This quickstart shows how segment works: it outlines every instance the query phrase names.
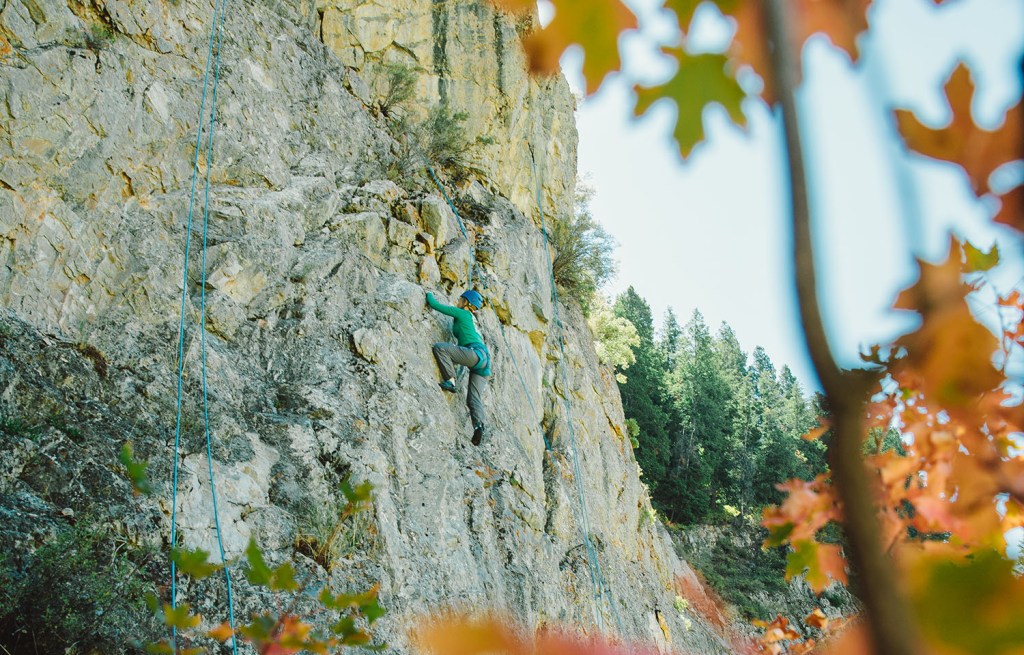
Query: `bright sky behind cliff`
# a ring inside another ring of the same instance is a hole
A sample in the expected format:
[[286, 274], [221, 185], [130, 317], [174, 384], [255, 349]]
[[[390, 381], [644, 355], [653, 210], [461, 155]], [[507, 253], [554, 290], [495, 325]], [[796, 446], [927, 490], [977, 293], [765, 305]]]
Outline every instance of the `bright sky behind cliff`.
[[[988, 208], [975, 200], [960, 169], [903, 153], [891, 124], [889, 108], [908, 107], [936, 126], [944, 124], [949, 114], [940, 88], [959, 58], [968, 60], [979, 88], [974, 110], [979, 124], [993, 128], [1021, 94], [1018, 64], [1024, 37], [1024, 3], [1019, 0], [959, 0], [936, 8], [930, 0], [876, 0], [870, 15], [871, 31], [859, 41], [863, 58], [856, 68], [819, 36], [805, 49], [804, 80], [799, 96], [810, 179], [822, 302], [831, 339], [842, 364], [855, 365], [859, 346], [888, 340], [915, 325], [914, 315], [889, 310], [896, 293], [916, 280], [916, 268], [907, 253], [935, 262], [948, 253], [950, 228], [984, 249], [997, 240], [1004, 258], [997, 281], [1004, 290], [1024, 276], [1020, 241], [1007, 230], [991, 226]], [[594, 215], [618, 241], [619, 274], [611, 289], [614, 294], [631, 285], [651, 303], [658, 324], [671, 306], [684, 324], [698, 308], [714, 332], [723, 320], [734, 328], [746, 352], [762, 344], [778, 367], [788, 363], [806, 387], [818, 387], [802, 342], [791, 278], [789, 223], [781, 139], [777, 122], [764, 104], [747, 106], [750, 124], [746, 134], [730, 124], [723, 110], [708, 109], [704, 117], [708, 138], [684, 164], [669, 136], [676, 107], [664, 101], [645, 119], [632, 120], [633, 93], [620, 79], [610, 78], [599, 93], [578, 106], [579, 171], [598, 192], [591, 205]], [[629, 0], [644, 31], [622, 38], [627, 68], [647, 83], [662, 82], [672, 71], [657, 55], [657, 43], [671, 37], [671, 25], [654, 0]], [[712, 9], [699, 13], [697, 36], [706, 49], [719, 49], [731, 34], [732, 26]], [[579, 53], [570, 51], [562, 65], [574, 89], [581, 89]]]

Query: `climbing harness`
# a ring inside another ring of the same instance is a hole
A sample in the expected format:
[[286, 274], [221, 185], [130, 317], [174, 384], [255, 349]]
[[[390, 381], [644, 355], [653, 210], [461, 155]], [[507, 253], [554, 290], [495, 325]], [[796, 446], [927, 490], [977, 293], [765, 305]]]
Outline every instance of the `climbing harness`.
[[[187, 217], [178, 348], [177, 399], [172, 483], [171, 552], [177, 547], [177, 498], [180, 458], [179, 452], [183, 398], [185, 315], [188, 284], [188, 269], [199, 162], [204, 130], [206, 126], [206, 103], [211, 65], [215, 61], [210, 110], [204, 186], [203, 235], [201, 263], [202, 271], [200, 324], [203, 413], [208, 471], [212, 497], [213, 515], [219, 552], [224, 569], [228, 600], [229, 622], [232, 632], [232, 651], [237, 655], [230, 570], [225, 554], [218, 512], [213, 466], [209, 416], [206, 335], [206, 261], [208, 238], [210, 175], [216, 114], [216, 99], [220, 71], [222, 34], [227, 0], [215, 0], [199, 115], [199, 122]], [[176, 565], [173, 556], [171, 562], [171, 608], [177, 608]], [[171, 648], [176, 652], [177, 627], [172, 627]]]
[[[595, 598], [604, 599], [607, 593], [607, 601], [617, 622], [620, 635], [624, 634], [623, 627], [611, 590], [604, 578], [597, 551], [590, 538], [590, 528], [588, 512], [582, 481], [582, 477], [577, 450], [571, 406], [568, 396], [568, 375], [566, 369], [566, 361], [564, 327], [560, 317], [558, 307], [559, 301], [549, 246], [549, 242], [541, 196], [541, 186], [532, 145], [530, 149], [532, 170], [535, 181], [537, 206], [541, 221], [541, 227], [545, 245], [544, 249], [548, 262], [555, 325], [558, 329], [557, 339], [561, 353], [560, 366], [566, 395], [564, 401], [569, 437], [569, 443], [577, 489], [581, 528], [586, 548], [591, 577], [595, 590]], [[595, 603], [595, 617], [600, 629], [604, 630], [604, 619], [596, 601]]]

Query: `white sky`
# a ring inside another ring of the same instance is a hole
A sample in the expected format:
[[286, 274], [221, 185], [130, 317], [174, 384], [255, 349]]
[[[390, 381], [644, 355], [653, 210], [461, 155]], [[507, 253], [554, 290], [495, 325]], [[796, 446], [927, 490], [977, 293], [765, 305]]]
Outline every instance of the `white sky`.
[[[935, 10], [932, 0], [876, 0], [870, 16], [872, 31], [859, 42], [864, 56], [858, 69], [850, 68], [844, 56], [818, 37], [808, 44], [800, 100], [810, 179], [826, 323], [841, 363], [855, 365], [859, 346], [890, 339], [914, 325], [913, 315], [888, 310], [896, 293], [916, 279], [910, 253], [935, 261], [945, 255], [950, 227], [984, 249], [998, 238], [1006, 262], [997, 278], [1006, 288], [1024, 276], [1021, 243], [1009, 230], [993, 227], [987, 219], [989, 209], [972, 199], [965, 177], [952, 166], [903, 155], [893, 137], [888, 106], [910, 107], [938, 127], [948, 118], [940, 88], [958, 58], [966, 58], [974, 70], [979, 93], [974, 109], [979, 122], [995, 127], [1007, 107], [1022, 95], [1017, 65], [1024, 40], [1024, 0], [955, 0]], [[581, 103], [578, 113], [580, 172], [598, 192], [591, 206], [595, 216], [618, 241], [619, 275], [609, 291], [616, 293], [631, 285], [651, 303], [658, 324], [670, 305], [684, 324], [698, 308], [714, 331], [723, 320], [733, 327], [747, 353], [762, 344], [778, 367], [788, 363], [806, 387], [817, 387], [801, 338], [791, 280], [789, 227], [779, 129], [766, 107], [751, 102], [748, 132], [731, 127], [720, 108], [704, 112], [708, 140], [683, 164], [669, 136], [675, 105], [663, 101], [644, 119], [632, 120], [633, 94], [620, 79], [610, 78], [598, 95]], [[627, 0], [639, 16], [646, 33], [622, 39], [628, 66], [651, 84], [662, 80], [672, 72], [656, 55], [656, 39], [665, 39], [666, 26], [656, 0]], [[732, 28], [712, 11], [701, 11], [701, 42], [711, 49], [729, 35]], [[568, 52], [562, 65], [574, 88], [579, 88], [579, 53]]]

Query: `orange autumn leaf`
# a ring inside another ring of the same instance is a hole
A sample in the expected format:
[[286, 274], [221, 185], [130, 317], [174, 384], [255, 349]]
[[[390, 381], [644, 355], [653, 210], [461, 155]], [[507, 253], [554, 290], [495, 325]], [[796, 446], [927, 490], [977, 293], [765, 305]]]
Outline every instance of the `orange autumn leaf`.
[[[586, 91], [589, 96], [596, 92], [608, 74], [619, 70], [621, 66], [618, 44], [619, 37], [623, 32], [637, 28], [637, 19], [631, 10], [619, 0], [553, 0], [554, 16], [549, 24], [525, 37], [523, 43], [532, 73], [546, 75], [555, 74], [559, 69], [559, 60], [566, 49], [573, 45], [579, 45], [583, 50], [583, 73], [586, 79]], [[491, 0], [503, 9], [519, 12], [532, 9], [534, 4], [520, 0]]]
[[[1024, 158], [1021, 127], [1024, 122], [1024, 110], [1020, 103], [1008, 110], [1000, 127], [990, 130], [979, 127], [973, 120], [971, 108], [975, 93], [975, 86], [967, 65], [959, 63], [944, 85], [945, 97], [951, 112], [951, 119], [945, 127], [935, 129], [922, 124], [911, 111], [900, 109], [895, 111], [899, 130], [908, 148], [925, 156], [958, 164], [964, 168], [974, 190], [979, 197], [990, 192], [989, 179], [994, 171], [1005, 164]], [[1016, 221], [1011, 217], [1002, 217], [1009, 224], [1019, 226], [1019, 213]]]
[[[872, 0], [793, 0], [789, 3], [789, 14], [792, 21], [790, 32], [793, 41], [792, 46], [795, 52], [801, 52], [806, 41], [816, 34], [824, 34], [832, 44], [847, 54], [852, 62], [856, 62], [859, 56], [856, 40], [857, 36], [867, 29], [867, 12]], [[766, 6], [763, 0], [741, 0], [719, 6], [724, 13], [735, 20], [737, 29], [728, 53], [736, 60], [737, 64], [750, 66], [764, 81], [763, 97], [770, 105], [776, 101], [776, 94], [769, 47], [765, 37], [766, 31]], [[674, 4], [677, 15], [684, 16], [679, 6], [690, 4], [685, 0], [667, 3], [670, 9]]]
[[814, 639], [809, 639], [802, 642], [791, 644], [789, 648], [789, 655], [803, 655], [811, 652], [816, 648], [817, 644]]
[[811, 429], [801, 437], [803, 440], [810, 441], [814, 441], [818, 439], [828, 432], [832, 427], [830, 421], [823, 417], [819, 419], [819, 425]]
[[994, 218], [995, 222], [1007, 225], [1020, 231], [1024, 231], [1024, 185], [1021, 185], [997, 197], [1001, 202], [999, 210]]
[[575, 632], [565, 632], [554, 629], [541, 630], [529, 636], [510, 621], [493, 616], [475, 617], [447, 614], [440, 617], [434, 617], [414, 627], [410, 634], [412, 643], [417, 651], [424, 654], [443, 655], [491, 655], [499, 653], [503, 655], [655, 655], [658, 651], [653, 647], [647, 648], [623, 645], [595, 637], [584, 637]]
[[413, 642], [421, 652], [432, 653], [439, 655], [477, 655], [490, 652], [506, 652], [513, 653], [522, 652], [523, 646], [522, 640], [516, 632], [494, 617], [479, 619], [462, 618], [452, 615], [419, 627], [412, 635]]
[[869, 632], [863, 621], [849, 627], [837, 636], [825, 643], [824, 655], [873, 655], [874, 651]]
[[233, 631], [227, 621], [206, 632], [207, 636], [221, 642], [225, 641], [233, 636]]
[[793, 550], [787, 555], [786, 578], [788, 580], [797, 575], [804, 574], [807, 582], [815, 593], [822, 593], [833, 581], [847, 584], [846, 561], [839, 546], [830, 544], [823, 544], [810, 540], [802, 540], [792, 542]]
[[770, 538], [764, 545], [771, 546], [778, 545], [771, 535], [781, 529], [785, 531], [785, 540], [793, 541], [811, 539], [818, 530], [825, 526], [828, 522], [839, 518], [839, 512], [832, 488], [825, 483], [826, 475], [821, 475], [809, 482], [796, 479], [777, 485], [777, 488], [788, 493], [782, 504], [776, 507], [766, 507], [763, 513], [762, 525], [770, 529]]
[[923, 393], [943, 407], [953, 412], [977, 399], [981, 394], [997, 387], [1004, 378], [991, 362], [999, 341], [989, 330], [975, 320], [965, 299], [971, 288], [962, 282], [959, 244], [952, 239], [949, 257], [944, 263], [936, 265], [920, 262], [921, 276], [916, 284], [900, 293], [894, 306], [898, 309], [908, 309], [920, 312], [924, 323], [917, 330], [900, 338], [896, 343], [906, 349], [907, 357], [900, 365], [912, 367], [919, 375]]
[[829, 619], [820, 608], [815, 608], [808, 616], [804, 618], [804, 623], [808, 626], [821, 630], [825, 630], [828, 627]]
[[1014, 499], [1009, 499], [1006, 504], [1006, 509], [1001, 529], [1005, 532], [1015, 528], [1024, 527], [1024, 502]]
[[947, 258], [941, 264], [932, 264], [918, 259], [921, 271], [919, 281], [898, 295], [894, 308], [921, 312], [923, 315], [947, 305], [953, 304], [964, 297], [969, 288], [963, 281], [960, 259], [960, 244], [952, 237]]
[[787, 618], [781, 615], [777, 615], [776, 619], [769, 623], [761, 620], [754, 620], [753, 624], [757, 627], [763, 628], [766, 632], [760, 637], [759, 641], [766, 644], [781, 641], [786, 641], [796, 639], [800, 637], [799, 633], [788, 626], [789, 622]]

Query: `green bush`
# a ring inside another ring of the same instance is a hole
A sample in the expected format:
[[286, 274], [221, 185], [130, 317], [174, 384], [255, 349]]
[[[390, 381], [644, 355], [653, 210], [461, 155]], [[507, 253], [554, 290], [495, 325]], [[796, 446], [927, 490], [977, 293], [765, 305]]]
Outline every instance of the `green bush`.
[[[637, 360], [633, 351], [640, 343], [640, 338], [636, 328], [628, 319], [616, 315], [608, 302], [600, 296], [595, 296], [588, 323], [594, 335], [595, 345], [599, 360], [603, 363], [619, 369], [626, 369]], [[624, 374], [618, 372], [615, 377], [620, 384], [624, 384], [628, 381]]]
[[141, 637], [157, 629], [145, 612], [145, 595], [151, 584], [144, 575], [146, 567], [154, 561], [154, 551], [121, 542], [88, 519], [80, 519], [78, 523], [36, 551], [21, 571], [7, 558], [0, 564], [0, 645], [8, 653], [69, 653], [118, 652], [124, 649], [127, 635]]
[[573, 216], [555, 221], [549, 230], [548, 239], [555, 252], [553, 263], [553, 274], [556, 282], [565, 294], [579, 303], [585, 314], [589, 313], [596, 292], [614, 276], [616, 268], [613, 257], [615, 244], [613, 239], [593, 217], [589, 209], [590, 189], [582, 188], [577, 194], [577, 207]]
[[408, 104], [415, 96], [417, 77], [415, 71], [412, 67], [397, 63], [386, 64], [384, 68], [385, 80], [385, 89], [383, 97], [379, 101], [379, 108], [382, 115], [389, 120], [395, 121], [403, 118]]
[[469, 115], [464, 112], [452, 113], [446, 105], [437, 105], [431, 109], [426, 121], [423, 126], [422, 143], [425, 157], [433, 164], [442, 168], [458, 171], [465, 168], [467, 164], [466, 155], [469, 143], [464, 124]]

